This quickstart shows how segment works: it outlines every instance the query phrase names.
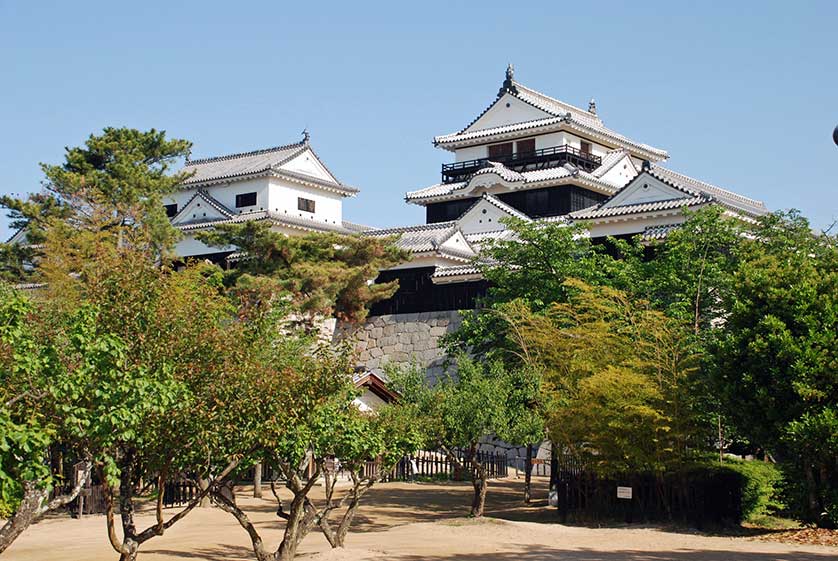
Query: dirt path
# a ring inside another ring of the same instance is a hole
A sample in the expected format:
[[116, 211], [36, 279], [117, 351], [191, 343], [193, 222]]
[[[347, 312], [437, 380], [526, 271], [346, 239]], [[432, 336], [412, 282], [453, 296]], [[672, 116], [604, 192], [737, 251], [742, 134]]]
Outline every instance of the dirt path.
[[[487, 515], [491, 517], [479, 522], [465, 518], [471, 486], [459, 484], [383, 484], [371, 491], [347, 540], [347, 551], [331, 551], [320, 533], [308, 535], [301, 549], [309, 561], [389, 560], [406, 561], [526, 561], [549, 560], [588, 561], [684, 561], [688, 560], [713, 561], [838, 560], [837, 548], [812, 546], [806, 547], [758, 541], [747, 538], [716, 537], [650, 528], [590, 528], [555, 524], [553, 513], [542, 506], [524, 507], [521, 503], [521, 482], [510, 479], [491, 485]], [[196, 510], [161, 537], [152, 539], [141, 550], [140, 559], [148, 561], [202, 560], [217, 561], [253, 559], [247, 536], [230, 515], [213, 508]], [[24, 534], [2, 557], [3, 561], [111, 561], [117, 558], [106, 538], [104, 516], [89, 516], [76, 521], [62, 516], [43, 521]], [[282, 527], [275, 515], [275, 504], [271, 498], [256, 501], [242, 493], [239, 499], [269, 544], [278, 543]], [[150, 524], [151, 516], [141, 516], [141, 524]], [[544, 482], [539, 482], [539, 494], [544, 495]]]

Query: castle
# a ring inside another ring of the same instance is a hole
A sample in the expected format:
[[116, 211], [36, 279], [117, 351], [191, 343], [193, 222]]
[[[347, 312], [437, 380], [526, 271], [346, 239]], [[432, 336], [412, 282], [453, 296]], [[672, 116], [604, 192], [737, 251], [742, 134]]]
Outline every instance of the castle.
[[594, 99], [583, 109], [538, 92], [516, 81], [511, 64], [493, 101], [469, 123], [457, 132], [434, 137], [434, 145], [453, 153], [453, 162], [442, 165], [439, 183], [405, 193], [405, 202], [426, 207], [426, 223], [382, 230], [344, 221], [341, 200], [360, 191], [339, 181], [314, 152], [306, 132], [301, 142], [252, 152], [188, 161], [184, 170], [193, 174], [166, 203], [173, 224], [185, 234], [175, 250], [184, 258], [204, 258], [222, 264], [235, 257], [236, 248], [209, 248], [194, 238], [194, 232], [227, 222], [267, 219], [276, 230], [292, 235], [312, 231], [330, 231], [378, 237], [396, 236], [398, 245], [411, 253], [413, 259], [380, 273], [379, 282], [399, 279], [399, 289], [392, 298], [374, 305], [364, 326], [337, 326], [337, 336], [355, 337], [362, 366], [376, 372], [386, 363], [420, 362], [432, 378], [442, 372], [444, 356], [438, 338], [458, 327], [460, 310], [472, 309], [487, 287], [474, 261], [486, 240], [510, 236], [502, 220], [507, 217], [536, 222], [584, 223], [593, 240], [640, 235], [644, 240], [660, 240], [685, 220], [684, 208], [694, 210], [709, 205], [720, 205], [726, 214], [748, 222], [768, 212], [764, 203], [663, 167], [669, 153], [609, 129], [599, 117]]

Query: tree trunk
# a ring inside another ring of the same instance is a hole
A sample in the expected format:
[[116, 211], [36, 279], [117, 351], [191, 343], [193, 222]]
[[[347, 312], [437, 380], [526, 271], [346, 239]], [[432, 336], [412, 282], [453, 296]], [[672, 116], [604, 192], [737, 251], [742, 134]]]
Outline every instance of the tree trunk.
[[255, 463], [254, 469], [253, 486], [254, 484], [253, 493], [253, 498], [262, 498], [262, 462]]
[[216, 502], [221, 509], [226, 511], [233, 515], [239, 523], [247, 532], [251, 540], [254, 553], [257, 561], [274, 561], [278, 556], [265, 550], [262, 539], [257, 530], [245, 513], [226, 497], [222, 494], [217, 492], [213, 492]]
[[360, 501], [360, 497], [351, 501], [347, 511], [336, 532], [334, 538], [335, 543], [332, 547], [338, 547], [343, 548], [345, 545], [345, 539], [358, 508]]
[[120, 554], [119, 561], [136, 561], [138, 554], [138, 545], [131, 548], [130, 551]]
[[[199, 504], [199, 508], [208, 508], [212, 506], [210, 495], [208, 492], [202, 499]], [[205, 492], [209, 486], [209, 480], [205, 479], [200, 479], [197, 481], [199, 489], [202, 491], [200, 492]]]
[[276, 558], [280, 561], [291, 561], [295, 558], [298, 545], [304, 536], [301, 535], [301, 522], [304, 512], [304, 508], [301, 498], [295, 496], [291, 503], [289, 516], [286, 522], [286, 526], [283, 538], [276, 553]]
[[813, 468], [811, 464], [807, 463], [805, 470], [806, 483], [808, 500], [808, 516], [810, 521], [817, 522], [820, 517], [820, 505], [819, 505], [817, 484]]
[[55, 498], [48, 502], [49, 490], [40, 488], [38, 481], [24, 481], [22, 486], [24, 493], [20, 506], [14, 514], [0, 529], [0, 554], [24, 531], [46, 513], [57, 509], [69, 503], [77, 497], [90, 478], [92, 468], [92, 464], [87, 461], [78, 481], [74, 482], [74, 486], [70, 492]]
[[12, 517], [0, 529], [0, 554], [25, 530], [37, 519], [39, 510], [43, 501], [45, 501], [48, 495], [48, 490], [38, 488], [36, 481], [26, 481], [23, 486], [24, 488], [24, 495], [19, 507]]
[[533, 445], [528, 443], [526, 453], [525, 477], [524, 496], [524, 500], [526, 504], [529, 504], [531, 500], [531, 481], [533, 465], [532, 466], [533, 454]]
[[473, 480], [474, 494], [470, 516], [477, 518], [482, 517], [484, 510], [487, 491], [487, 483], [485, 475], [481, 468], [480, 473], [475, 474]]

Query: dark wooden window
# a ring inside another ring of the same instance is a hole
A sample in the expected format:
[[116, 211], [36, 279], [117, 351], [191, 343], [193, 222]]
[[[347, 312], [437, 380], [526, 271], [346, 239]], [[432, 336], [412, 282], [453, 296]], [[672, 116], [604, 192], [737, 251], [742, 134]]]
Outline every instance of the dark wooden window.
[[306, 212], [315, 213], [315, 202], [314, 200], [298, 197], [298, 209]]
[[580, 144], [580, 152], [584, 153], [585, 154], [590, 154], [591, 152], [591, 143], [585, 141], [581, 141]]
[[523, 140], [516, 141], [516, 153], [520, 155], [523, 154], [532, 153], [536, 151], [535, 144], [535, 139], [527, 139]]
[[169, 205], [164, 205], [167, 217], [171, 218], [175, 216], [176, 215], [178, 211], [177, 204], [167, 204]]
[[477, 199], [475, 198], [468, 198], [455, 201], [444, 202], [428, 204], [426, 207], [426, 223], [434, 223], [442, 222], [459, 219], [468, 208], [472, 206]]
[[422, 268], [401, 269], [381, 272], [376, 280], [378, 284], [398, 279], [399, 286], [396, 292], [391, 298], [377, 302], [370, 309], [370, 316], [403, 313], [413, 313], [450, 310], [466, 310], [475, 308], [479, 299], [485, 296], [488, 284], [485, 280], [458, 283], [435, 285], [431, 279], [435, 267], [420, 267]]
[[498, 194], [498, 197], [504, 202], [531, 217], [543, 217], [564, 215], [569, 212], [586, 208], [603, 200], [608, 197], [577, 186], [559, 186], [547, 188]]
[[255, 206], [257, 201], [257, 194], [254, 192], [250, 193], [244, 193], [236, 195], [236, 199], [235, 206], [238, 208], [253, 206]]
[[513, 142], [498, 144], [488, 146], [488, 158], [490, 159], [494, 157], [505, 156], [509, 156], [513, 154]]

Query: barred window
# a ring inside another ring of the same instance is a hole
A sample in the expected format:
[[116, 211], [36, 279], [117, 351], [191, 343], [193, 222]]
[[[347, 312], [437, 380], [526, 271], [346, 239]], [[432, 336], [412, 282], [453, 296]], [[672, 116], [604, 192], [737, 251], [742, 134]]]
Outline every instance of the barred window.
[[315, 212], [315, 202], [314, 200], [298, 197], [298, 210], [313, 213]]
[[236, 200], [235, 204], [236, 208], [246, 207], [251, 206], [255, 206], [257, 202], [257, 195], [255, 191], [250, 193], [244, 193], [236, 195]]

